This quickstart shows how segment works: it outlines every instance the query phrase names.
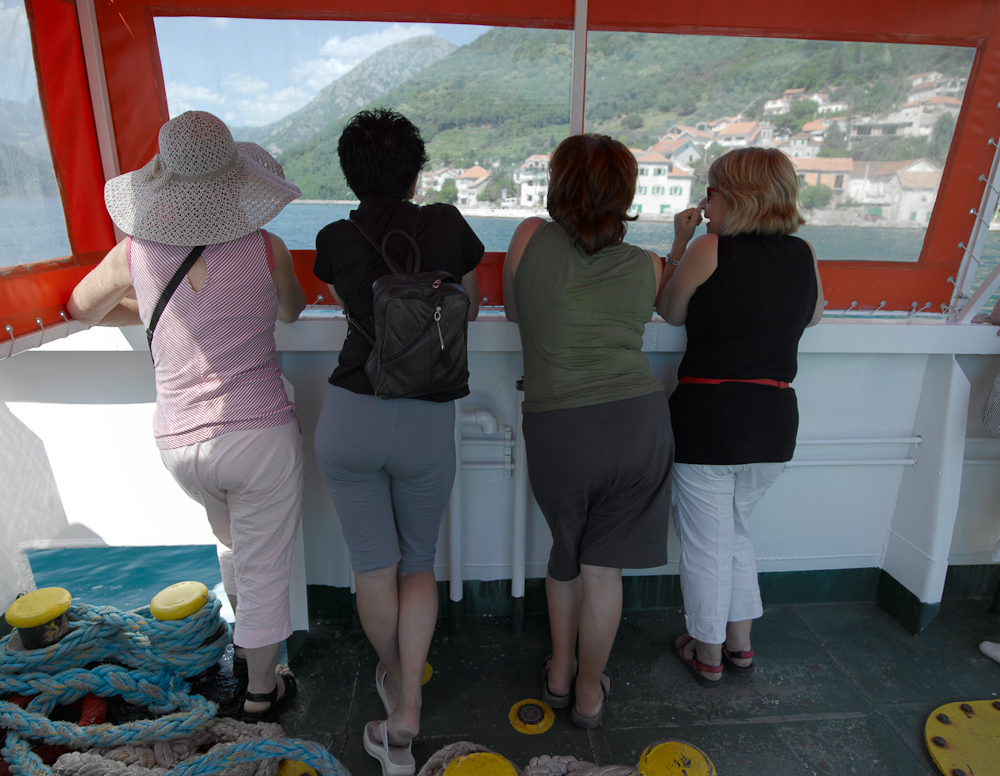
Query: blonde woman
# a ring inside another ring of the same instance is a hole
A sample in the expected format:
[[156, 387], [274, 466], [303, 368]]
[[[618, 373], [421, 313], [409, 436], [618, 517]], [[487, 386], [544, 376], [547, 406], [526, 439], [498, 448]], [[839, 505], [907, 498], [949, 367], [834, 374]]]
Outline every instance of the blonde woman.
[[[797, 346], [804, 329], [820, 321], [824, 301], [815, 254], [809, 243], [792, 235], [804, 221], [797, 208], [798, 179], [791, 161], [779, 151], [747, 147], [726, 153], [710, 166], [708, 194], [701, 204], [675, 217], [675, 239], [657, 309], [668, 323], [686, 328], [688, 346], [678, 371], [679, 385], [669, 401], [677, 454], [673, 474], [673, 500], [681, 546], [680, 573], [687, 629], [674, 643], [675, 651], [702, 684], [711, 685], [722, 679], [722, 658], [736, 670], [751, 671], [754, 657], [750, 637], [752, 623], [763, 611], [747, 521], [754, 507], [793, 456], [798, 422], [796, 395], [789, 385], [797, 371]], [[690, 241], [702, 219], [701, 209], [709, 222], [707, 234]]]

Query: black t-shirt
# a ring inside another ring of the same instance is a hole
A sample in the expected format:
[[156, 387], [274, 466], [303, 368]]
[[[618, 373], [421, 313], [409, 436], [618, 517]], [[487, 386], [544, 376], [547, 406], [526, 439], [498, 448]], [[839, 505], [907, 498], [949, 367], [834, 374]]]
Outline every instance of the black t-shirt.
[[[814, 312], [818, 293], [812, 254], [806, 242], [792, 235], [757, 235], [719, 236], [717, 269], [692, 295], [685, 324], [688, 344], [677, 375], [713, 379], [770, 379], [791, 382], [797, 373], [797, 345]], [[793, 455], [798, 424], [797, 400], [793, 389], [729, 381], [718, 385], [698, 384], [679, 385], [671, 397], [670, 406], [678, 462], [704, 464], [737, 464], [788, 461]]]
[[[353, 223], [346, 219], [327, 224], [317, 235], [314, 274], [325, 283], [332, 285], [352, 316], [370, 333], [374, 332], [372, 283], [390, 271], [381, 257]], [[421, 252], [421, 271], [442, 270], [449, 272], [457, 281], [477, 267], [484, 253], [484, 246], [456, 208], [445, 203], [418, 208], [416, 240]], [[410, 202], [388, 197], [365, 198], [351, 215], [379, 241], [388, 232], [395, 229], [411, 233], [418, 206]], [[372, 351], [371, 343], [351, 326], [340, 353], [338, 365], [329, 379], [330, 384], [361, 394], [375, 394], [363, 369]], [[390, 254], [401, 266], [406, 267], [408, 241], [401, 237], [390, 240], [387, 247]], [[454, 390], [418, 397], [430, 401], [450, 401], [469, 394], [467, 385]], [[360, 280], [355, 276], [360, 263], [368, 260]]]

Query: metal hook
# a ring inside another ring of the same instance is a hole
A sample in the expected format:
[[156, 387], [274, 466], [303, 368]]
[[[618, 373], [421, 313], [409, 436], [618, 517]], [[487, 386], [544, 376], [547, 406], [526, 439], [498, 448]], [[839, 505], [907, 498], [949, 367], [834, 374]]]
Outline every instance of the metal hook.
[[852, 301], [849, 307], [842, 311], [839, 315], [842, 316], [846, 314], [848, 312], [853, 309], [858, 305], [858, 301]]
[[11, 357], [13, 352], [13, 348], [16, 340], [13, 333], [14, 331], [13, 327], [8, 323], [4, 328], [11, 340], [9, 350], [7, 355], [5, 358]]
[[988, 145], [991, 145], [995, 147], [999, 147], [995, 139], [991, 137], [991, 138], [988, 139]]
[[324, 301], [325, 297], [321, 294], [319, 294], [313, 304], [317, 305]]
[[989, 188], [996, 193], [1000, 194], [1000, 189], [992, 185], [985, 175], [980, 174], [978, 180], [986, 183]]
[[829, 300], [824, 299], [823, 303], [823, 307], [825, 308], [829, 306]]
[[61, 310], [59, 314], [61, 319], [65, 322], [69, 324], [69, 318], [65, 310]]
[[878, 310], [882, 309], [887, 303], [887, 301], [886, 300], [882, 300], [879, 305], [879, 306], [875, 308], [867, 314], [871, 315], [875, 314]]
[[36, 325], [42, 330], [43, 334], [45, 330], [45, 327], [41, 318], [40, 317], [36, 317], [35, 321]]
[[928, 302], [918, 309], [917, 308], [917, 302], [913, 302], [911, 306], [911, 314], [917, 314], [931, 307], [931, 302]]

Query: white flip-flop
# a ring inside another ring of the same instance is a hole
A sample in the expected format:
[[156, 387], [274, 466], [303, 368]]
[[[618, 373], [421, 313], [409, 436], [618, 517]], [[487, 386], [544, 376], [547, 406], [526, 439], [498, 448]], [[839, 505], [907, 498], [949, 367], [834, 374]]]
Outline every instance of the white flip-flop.
[[[373, 721], [366, 724], [363, 738], [364, 748], [368, 754], [379, 761], [382, 768], [383, 776], [413, 776], [415, 772], [415, 761], [410, 750], [411, 744], [404, 746], [393, 746], [388, 744], [386, 721], [377, 722]], [[381, 741], [374, 737], [376, 723], [381, 734]]]
[[385, 689], [385, 681], [387, 673], [380, 660], [376, 666], [375, 681], [375, 686], [378, 694], [383, 704], [387, 717], [393, 713], [394, 708], [388, 701]]

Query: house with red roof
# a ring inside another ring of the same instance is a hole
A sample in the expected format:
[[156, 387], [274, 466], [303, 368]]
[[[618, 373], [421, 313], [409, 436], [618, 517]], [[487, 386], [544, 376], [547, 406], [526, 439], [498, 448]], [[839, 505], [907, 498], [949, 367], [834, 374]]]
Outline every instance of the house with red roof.
[[465, 170], [455, 178], [455, 184], [458, 192], [457, 205], [461, 207], [475, 207], [480, 195], [485, 189], [491, 177], [489, 171], [477, 165]]
[[801, 182], [811, 186], [823, 184], [828, 186], [834, 191], [835, 201], [838, 205], [845, 200], [849, 183], [854, 170], [854, 161], [850, 158], [791, 158]]

